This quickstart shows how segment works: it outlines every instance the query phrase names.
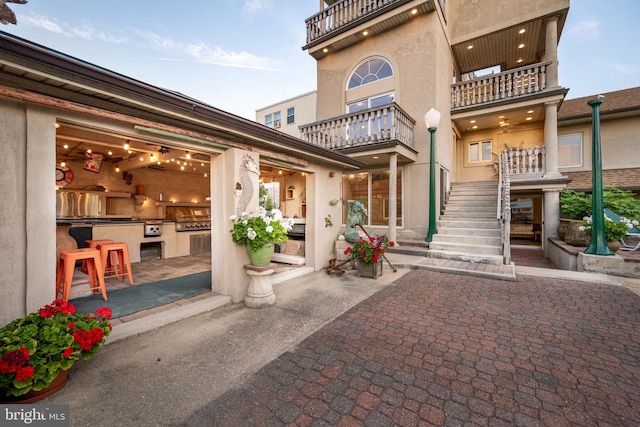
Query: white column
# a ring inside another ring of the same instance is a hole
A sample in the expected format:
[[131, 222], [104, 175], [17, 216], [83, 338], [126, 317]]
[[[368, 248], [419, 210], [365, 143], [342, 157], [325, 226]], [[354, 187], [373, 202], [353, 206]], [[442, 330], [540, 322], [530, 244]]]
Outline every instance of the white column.
[[392, 241], [396, 242], [397, 232], [397, 193], [398, 195], [397, 186], [397, 161], [398, 153], [391, 153], [389, 160], [389, 184], [388, 229], [388, 238]]
[[545, 52], [545, 59], [552, 62], [546, 69], [546, 77], [547, 87], [550, 88], [558, 87], [559, 84], [558, 79], [558, 66], [557, 45], [558, 43], [557, 26], [558, 17], [552, 17], [545, 21], [546, 25]]
[[557, 115], [558, 101], [545, 103], [545, 125], [544, 130], [545, 152], [545, 173], [544, 178], [557, 178], [562, 175], [558, 171], [558, 146], [557, 123]]
[[558, 238], [557, 229], [559, 224], [560, 208], [560, 204], [559, 200], [560, 196], [560, 189], [550, 189], [548, 190], [543, 190], [544, 194], [543, 203], [543, 221], [544, 221], [542, 241], [545, 257], [548, 257], [548, 251], [549, 245], [545, 242], [550, 238]]

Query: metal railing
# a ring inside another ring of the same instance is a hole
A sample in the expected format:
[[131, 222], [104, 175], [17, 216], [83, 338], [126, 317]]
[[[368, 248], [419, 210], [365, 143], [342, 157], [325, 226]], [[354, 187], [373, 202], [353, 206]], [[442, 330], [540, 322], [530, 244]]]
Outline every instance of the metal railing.
[[497, 219], [501, 222], [501, 242], [503, 254], [503, 261], [505, 265], [509, 265], [511, 261], [510, 246], [510, 233], [511, 213], [510, 190], [510, 177], [509, 156], [506, 150], [500, 154], [499, 171]]
[[468, 81], [453, 84], [451, 93], [452, 99], [452, 110], [508, 99], [529, 95], [543, 91], [546, 87], [546, 70], [552, 61], [534, 64], [530, 66], [513, 69], [501, 73], [484, 76]]
[[415, 120], [408, 115], [395, 102], [383, 106], [336, 117], [326, 120], [300, 126], [301, 138], [311, 143], [331, 150], [365, 146], [390, 141], [397, 141], [412, 149], [414, 145], [414, 134]]
[[382, 8], [394, 3], [398, 3], [402, 0], [345, 0], [338, 2], [305, 20], [307, 32], [307, 37], [306, 42], [308, 44], [334, 31], [366, 16]]

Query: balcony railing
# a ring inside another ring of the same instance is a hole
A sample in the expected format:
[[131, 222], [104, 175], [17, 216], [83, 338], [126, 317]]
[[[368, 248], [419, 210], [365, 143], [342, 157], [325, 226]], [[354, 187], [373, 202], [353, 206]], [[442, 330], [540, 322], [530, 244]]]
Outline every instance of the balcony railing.
[[468, 81], [452, 84], [452, 109], [465, 108], [497, 101], [516, 98], [542, 92], [546, 87], [546, 69], [552, 63], [551, 62], [538, 63], [530, 66], [513, 69], [502, 73], [489, 75]]
[[382, 8], [395, 3], [399, 3], [404, 0], [344, 0], [338, 2], [306, 20], [307, 36], [307, 44], [311, 43], [317, 39], [377, 11]]
[[311, 143], [332, 150], [366, 146], [386, 142], [396, 141], [412, 149], [414, 145], [414, 131], [415, 121], [396, 104], [392, 103], [387, 105], [337, 117], [331, 119], [300, 126], [301, 138]]
[[506, 169], [507, 167], [512, 180], [527, 174], [543, 174], [545, 171], [545, 145], [526, 148], [516, 148], [512, 147], [502, 153], [507, 159], [505, 165]]

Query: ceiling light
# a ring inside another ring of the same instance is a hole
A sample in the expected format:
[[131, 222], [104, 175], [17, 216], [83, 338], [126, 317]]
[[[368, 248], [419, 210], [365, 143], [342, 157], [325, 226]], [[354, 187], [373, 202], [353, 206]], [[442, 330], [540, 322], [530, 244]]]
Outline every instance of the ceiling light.
[[68, 149], [69, 148], [68, 144], [64, 144], [63, 147], [64, 149]]
[[502, 119], [506, 116], [502, 115], [498, 117], [500, 118], [498, 119]]
[[524, 34], [526, 31], [526, 29], [522, 28], [524, 29], [520, 29], [518, 33], [520, 34]]
[[191, 159], [191, 155], [188, 153], [186, 153], [186, 159]]
[[110, 149], [108, 152], [108, 155], [112, 155], [113, 153]]
[[476, 129], [479, 127], [476, 125], [475, 125], [471, 128]]
[[185, 170], [185, 166], [181, 166], [181, 170]]
[[411, 14], [413, 15], [417, 14], [418, 10], [415, 8], [411, 10]]
[[125, 150], [129, 150], [130, 146], [128, 142], [126, 142], [123, 147]]
[[368, 34], [368, 31], [366, 30], [361, 33], [365, 36], [369, 35]]
[[120, 172], [120, 170], [119, 166], [116, 166], [115, 171], [116, 172]]
[[86, 152], [88, 153], [92, 153], [92, 150], [91, 149], [87, 149]]
[[141, 156], [139, 159], [140, 161], [144, 161], [144, 157]]
[[506, 122], [503, 120], [504, 121], [500, 121], [499, 124], [502, 125]]
[[56, 122], [55, 124], [55, 128], [57, 129], [60, 128], [60, 124]]
[[375, 159], [379, 159], [379, 156], [374, 156], [371, 158]]
[[525, 47], [525, 44], [523, 43], [519, 45], [519, 46], [517, 47], [521, 49]]
[[208, 175], [207, 173], [204, 173], [204, 174], [205, 179]]
[[523, 62], [523, 58], [522, 60], [521, 58], [517, 60], [517, 63], [522, 63]]
[[325, 53], [329, 52], [328, 51], [328, 48], [324, 48], [323, 51]]
[[532, 117], [527, 117], [526, 120], [528, 121], [532, 120]]
[[132, 154], [132, 150], [127, 150], [128, 155], [129, 154]]
[[66, 166], [66, 162], [64, 161], [63, 160], [60, 164], [61, 167], [65, 167]]
[[472, 45], [468, 45], [467, 48], [468, 50], [473, 49], [474, 46]]
[[470, 122], [471, 124], [476, 123], [476, 120], [471, 120]]
[[204, 166], [205, 166], [205, 162], [204, 164], [203, 162], [199, 165]]
[[531, 114], [534, 113], [534, 110], [529, 110], [528, 109], [527, 114]]

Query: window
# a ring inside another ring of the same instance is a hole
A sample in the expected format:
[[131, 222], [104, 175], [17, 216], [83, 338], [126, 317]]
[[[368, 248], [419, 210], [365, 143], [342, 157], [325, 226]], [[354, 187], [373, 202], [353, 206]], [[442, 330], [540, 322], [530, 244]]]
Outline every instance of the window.
[[575, 133], [577, 134], [558, 135], [558, 167], [581, 167], [583, 163], [582, 160], [582, 150], [583, 146], [582, 141], [582, 133]]
[[291, 124], [295, 123], [295, 108], [293, 107], [287, 109], [287, 124]]
[[[379, 133], [383, 129], [390, 129], [391, 125], [389, 122], [389, 114], [383, 114], [375, 117], [364, 117], [359, 120], [354, 120], [350, 125], [348, 129], [348, 138], [351, 139], [367, 136]], [[356, 102], [347, 105], [347, 113], [353, 113], [390, 104], [394, 102], [394, 93], [387, 93], [389, 94], [380, 95]]]
[[273, 113], [273, 127], [275, 128], [279, 128], [281, 125], [281, 112], [279, 111]]
[[473, 142], [469, 144], [469, 163], [487, 162], [492, 160], [491, 141], [483, 141], [481, 142]]
[[[343, 224], [346, 222], [347, 211], [346, 200], [358, 200], [364, 205], [368, 212], [364, 226], [387, 226], [389, 214], [389, 170], [378, 170], [344, 175], [342, 183], [343, 187], [343, 216], [342, 220]], [[402, 173], [401, 168], [398, 168], [397, 179], [396, 183], [397, 187], [396, 210], [396, 222], [397, 226], [402, 226]]]
[[390, 63], [386, 59], [379, 57], [371, 58], [364, 61], [356, 67], [349, 80], [347, 89], [351, 89], [357, 87], [389, 77], [394, 74]]
[[272, 114], [268, 114], [266, 115], [265, 116], [265, 123], [264, 121], [265, 126], [272, 127]]

